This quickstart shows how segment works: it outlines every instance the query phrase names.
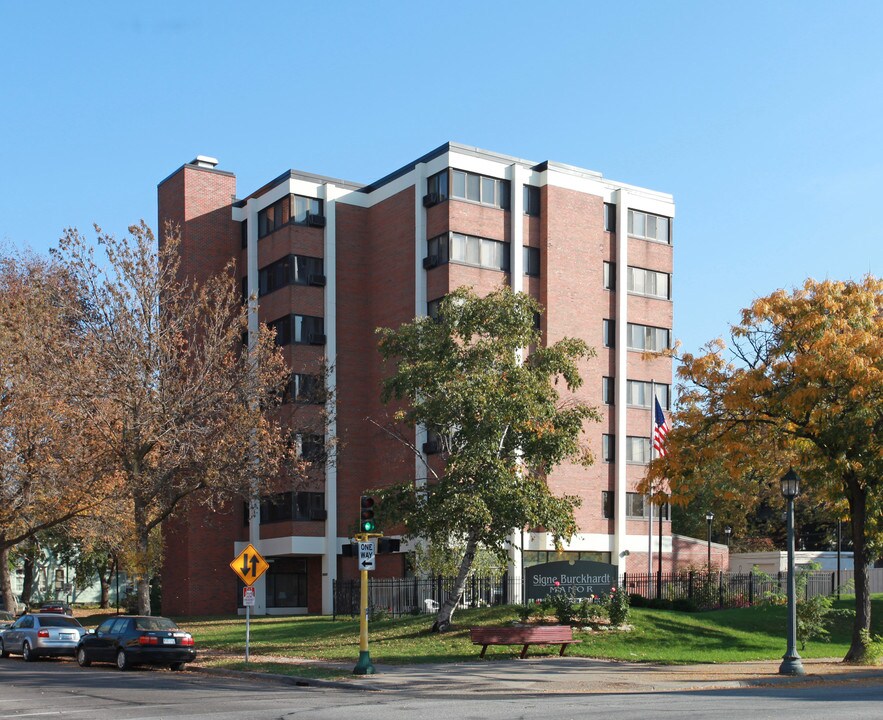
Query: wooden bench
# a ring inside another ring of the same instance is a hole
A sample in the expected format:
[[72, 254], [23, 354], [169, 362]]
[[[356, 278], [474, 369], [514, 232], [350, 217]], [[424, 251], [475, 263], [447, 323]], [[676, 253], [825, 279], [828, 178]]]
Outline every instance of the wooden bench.
[[525, 658], [529, 646], [533, 644], [562, 644], [559, 655], [563, 656], [568, 645], [579, 641], [573, 639], [571, 626], [557, 625], [535, 625], [537, 626], [477, 627], [470, 629], [471, 643], [483, 646], [480, 655], [483, 659], [489, 645], [523, 645], [520, 658]]

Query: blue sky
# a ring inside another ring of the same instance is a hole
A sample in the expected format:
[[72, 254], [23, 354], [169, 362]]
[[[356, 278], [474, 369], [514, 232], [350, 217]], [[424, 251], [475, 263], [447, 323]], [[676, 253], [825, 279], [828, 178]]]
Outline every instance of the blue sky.
[[613, 179], [675, 195], [675, 335], [689, 352], [722, 333], [754, 297], [801, 284], [807, 277], [845, 279], [883, 272], [879, 193], [883, 187], [883, 42], [883, 2], [627, 2], [325, 2], [31, 3], [0, 0], [0, 172], [0, 247], [49, 249], [68, 225], [88, 230], [93, 222], [117, 234], [141, 218], [156, 225], [156, 183], [200, 153], [220, 158], [220, 168], [237, 173], [240, 197], [290, 168], [369, 183], [450, 139], [539, 162], [548, 159], [599, 171]]

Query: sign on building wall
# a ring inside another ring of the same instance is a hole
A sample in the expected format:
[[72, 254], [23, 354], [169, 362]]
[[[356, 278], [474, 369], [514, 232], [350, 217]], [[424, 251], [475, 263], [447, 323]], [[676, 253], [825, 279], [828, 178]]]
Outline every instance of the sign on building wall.
[[586, 598], [592, 595], [599, 596], [609, 594], [612, 588], [618, 586], [618, 568], [614, 565], [590, 561], [563, 561], [536, 565], [525, 568], [527, 600], [542, 600], [555, 588], [563, 588], [578, 598]]

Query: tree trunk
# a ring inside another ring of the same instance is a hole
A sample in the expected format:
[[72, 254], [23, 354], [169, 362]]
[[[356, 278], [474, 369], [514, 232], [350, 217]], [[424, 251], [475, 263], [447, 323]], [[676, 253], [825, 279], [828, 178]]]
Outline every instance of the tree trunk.
[[871, 600], [865, 534], [867, 492], [851, 474], [846, 478], [853, 536], [854, 554], [855, 614], [851, 644], [843, 662], [860, 663], [866, 661], [867, 651], [866, 641], [869, 635], [871, 620]]
[[6, 547], [0, 549], [0, 596], [2, 596], [6, 610], [10, 612], [15, 612], [16, 605], [12, 590], [9, 562], [10, 548]]
[[151, 615], [150, 590], [150, 571], [148, 559], [148, 536], [146, 532], [142, 536], [139, 532], [138, 546], [139, 556], [139, 564], [137, 582], [137, 595], [138, 613], [142, 615]]
[[100, 609], [108, 609], [110, 606], [110, 586], [114, 568], [114, 562], [109, 556], [106, 564], [99, 568], [98, 572], [100, 587]]
[[436, 620], [432, 628], [432, 632], [445, 632], [451, 628], [453, 614], [465, 590], [466, 581], [473, 563], [477, 546], [477, 542], [474, 537], [470, 535], [467, 541], [464, 555], [460, 565], [453, 592], [440, 607]]
[[30, 548], [24, 553], [23, 558], [24, 562], [23, 567], [24, 571], [22, 589], [20, 600], [24, 605], [29, 607], [31, 605], [34, 586], [35, 574], [35, 565], [36, 565], [34, 549]]

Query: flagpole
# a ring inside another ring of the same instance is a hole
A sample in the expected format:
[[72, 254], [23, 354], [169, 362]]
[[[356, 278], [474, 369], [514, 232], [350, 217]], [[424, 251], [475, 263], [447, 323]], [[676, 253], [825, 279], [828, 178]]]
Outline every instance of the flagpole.
[[[652, 584], [653, 558], [653, 514], [652, 491], [652, 481], [648, 490], [649, 519], [648, 526], [648, 596], [649, 594], [649, 585]], [[655, 381], [651, 380], [650, 417], [650, 434], [649, 438], [650, 450], [650, 459], [652, 463], [653, 455], [654, 434], [655, 426]]]

